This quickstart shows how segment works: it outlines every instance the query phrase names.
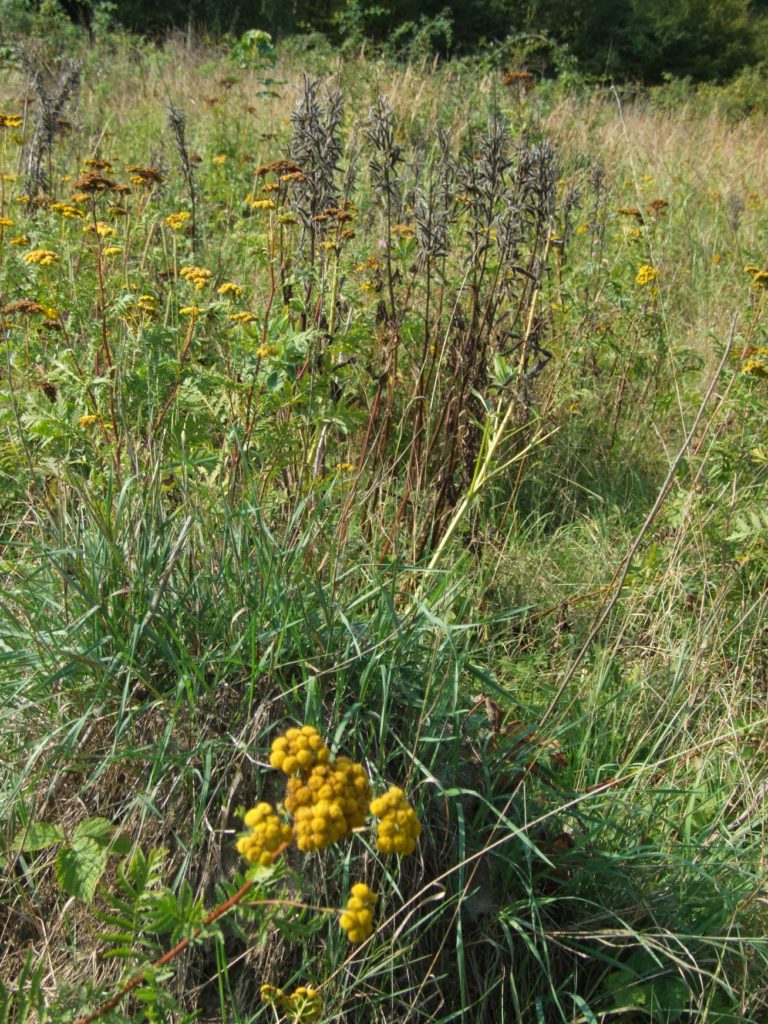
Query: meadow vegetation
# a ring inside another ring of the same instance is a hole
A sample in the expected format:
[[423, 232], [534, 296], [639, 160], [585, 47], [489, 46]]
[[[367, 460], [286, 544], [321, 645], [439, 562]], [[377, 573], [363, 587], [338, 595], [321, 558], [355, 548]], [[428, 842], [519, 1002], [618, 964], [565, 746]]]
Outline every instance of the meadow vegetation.
[[[768, 1021], [766, 910], [768, 459], [768, 125], [754, 87], [746, 113], [741, 84], [718, 91], [677, 83], [644, 92], [591, 89], [573, 78], [550, 82], [473, 61], [395, 65], [296, 41], [236, 53], [175, 38], [161, 48], [118, 34], [65, 58], [51, 40], [30, 40], [0, 75], [0, 859], [0, 1021], [81, 1020], [133, 978], [142, 980], [101, 1019], [163, 1021], [705, 1022]], [[332, 757], [381, 795], [372, 809], [407, 815], [408, 839], [379, 847], [354, 814], [332, 849], [292, 848], [284, 814], [250, 813], [272, 845], [242, 838], [245, 811], [281, 801], [272, 740], [300, 725], [314, 725]], [[149, 967], [179, 942], [178, 956]]]

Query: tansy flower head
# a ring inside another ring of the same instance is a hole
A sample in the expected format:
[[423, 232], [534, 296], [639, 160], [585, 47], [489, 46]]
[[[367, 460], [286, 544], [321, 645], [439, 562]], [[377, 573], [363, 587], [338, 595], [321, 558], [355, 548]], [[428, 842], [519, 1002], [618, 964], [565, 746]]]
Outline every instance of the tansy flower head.
[[140, 296], [137, 301], [137, 306], [141, 309], [147, 312], [155, 312], [157, 307], [156, 300], [154, 296], [147, 294]]
[[81, 416], [78, 420], [78, 425], [82, 428], [86, 428], [91, 426], [95, 424], [99, 421], [99, 416], [90, 414]]
[[82, 219], [83, 215], [83, 211], [76, 206], [68, 203], [62, 203], [58, 202], [51, 205], [50, 209], [54, 212], [58, 213], [68, 219]]
[[96, 221], [96, 224], [88, 224], [84, 225], [83, 230], [86, 233], [91, 233], [95, 232], [99, 237], [108, 237], [116, 234], [115, 228], [102, 221]]
[[235, 848], [251, 863], [267, 867], [273, 863], [275, 855], [280, 847], [290, 843], [293, 837], [293, 831], [290, 826], [281, 822], [274, 808], [268, 803], [262, 802], [245, 814], [244, 823], [252, 831], [239, 839]]
[[213, 156], [212, 161], [214, 164], [221, 165], [228, 161], [228, 156], [225, 154], [220, 154]]
[[638, 286], [642, 287], [650, 283], [656, 279], [658, 275], [658, 270], [652, 266], [647, 264], [643, 264], [639, 268], [636, 276], [635, 281]]
[[317, 764], [328, 763], [331, 754], [314, 726], [306, 725], [299, 728], [289, 728], [284, 735], [277, 737], [272, 743], [270, 761], [272, 767], [290, 776], [308, 772]]
[[29, 264], [34, 264], [42, 266], [48, 266], [54, 263], [59, 262], [60, 258], [55, 252], [43, 249], [34, 249], [24, 255], [22, 260]]
[[179, 212], [170, 214], [165, 219], [167, 226], [173, 230], [180, 230], [191, 219], [191, 213], [187, 211], [181, 211]]
[[201, 290], [205, 287], [212, 275], [211, 271], [205, 268], [194, 266], [186, 266], [181, 268], [180, 275], [197, 290]]
[[0, 216], [0, 227], [9, 227], [13, 225], [13, 220], [9, 218], [4, 216]]
[[21, 115], [0, 113], [0, 128], [18, 128], [24, 123]]
[[303, 852], [325, 848], [341, 840], [353, 830], [363, 826], [369, 805], [370, 789], [367, 774], [362, 766], [342, 756], [331, 763], [316, 763], [309, 772], [288, 780], [283, 806], [294, 816], [297, 848]]
[[421, 831], [421, 826], [414, 811], [408, 803], [401, 788], [392, 786], [387, 793], [371, 802], [370, 810], [373, 815], [380, 819], [378, 827], [377, 847], [380, 852], [387, 854], [395, 853], [401, 855], [411, 854], [415, 849], [417, 840]]
[[750, 359], [743, 363], [742, 368], [742, 372], [748, 375], [763, 378], [768, 378], [768, 366], [758, 360]]
[[229, 281], [222, 284], [218, 289], [218, 293], [222, 295], [229, 295], [238, 296], [242, 294], [243, 288], [234, 282]]
[[103, 250], [105, 256], [113, 256], [118, 254], [122, 252], [121, 246], [109, 246]]
[[358, 883], [353, 886], [345, 910], [341, 913], [340, 924], [341, 928], [345, 931], [350, 942], [355, 943], [363, 942], [373, 934], [373, 914], [378, 896], [370, 890], [368, 886], [362, 883]]
[[320, 1019], [322, 1012], [322, 999], [319, 993], [315, 989], [305, 986], [299, 986], [290, 995], [284, 996], [281, 1001], [283, 1009], [289, 1019], [299, 1024], [315, 1024]]
[[203, 312], [202, 308], [194, 305], [190, 306], [186, 306], [179, 309], [179, 315], [183, 316], [187, 316], [194, 317], [199, 316]]
[[249, 195], [246, 200], [253, 209], [259, 209], [270, 210], [275, 209], [275, 204], [273, 200], [269, 199], [256, 199]]
[[13, 237], [10, 241], [12, 245], [19, 246], [25, 245], [29, 244], [29, 237], [25, 235], [21, 235]]
[[241, 311], [227, 315], [227, 319], [234, 322], [242, 324], [247, 324], [256, 320], [255, 314], [247, 311]]

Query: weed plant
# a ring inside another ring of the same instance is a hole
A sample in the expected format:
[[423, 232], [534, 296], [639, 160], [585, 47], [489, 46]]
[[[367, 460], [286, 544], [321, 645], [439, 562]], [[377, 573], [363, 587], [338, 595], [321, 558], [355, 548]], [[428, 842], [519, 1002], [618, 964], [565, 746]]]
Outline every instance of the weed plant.
[[[768, 469], [766, 124], [595, 92], [570, 95], [460, 63], [438, 69], [286, 51], [261, 67], [173, 39], [162, 50], [116, 35], [63, 63], [40, 42], [0, 81], [0, 526], [1, 1020], [66, 1022], [89, 1016], [133, 977], [143, 979], [102, 1019], [164, 1021], [760, 1022], [768, 1019], [765, 899]], [[332, 850], [288, 851], [273, 864], [246, 872], [235, 848], [245, 810], [281, 799], [265, 750], [287, 726], [306, 723], [362, 767], [376, 793], [395, 783], [412, 799], [423, 829], [412, 857], [391, 860], [359, 828]], [[362, 880], [380, 894], [370, 940], [350, 948], [338, 921], [353, 884]], [[310, 988], [302, 1014], [275, 992]]]

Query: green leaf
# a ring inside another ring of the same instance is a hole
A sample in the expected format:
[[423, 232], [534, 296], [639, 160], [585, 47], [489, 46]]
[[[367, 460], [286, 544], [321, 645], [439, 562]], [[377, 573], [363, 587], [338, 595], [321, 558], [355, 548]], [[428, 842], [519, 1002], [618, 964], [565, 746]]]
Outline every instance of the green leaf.
[[61, 826], [43, 822], [34, 822], [17, 834], [12, 843], [11, 849], [23, 852], [32, 852], [42, 850], [64, 840], [65, 836], [64, 831]]
[[97, 886], [106, 868], [108, 855], [107, 848], [94, 838], [85, 836], [77, 839], [71, 847], [65, 847], [60, 850], [56, 862], [56, 875], [58, 883], [63, 891], [87, 903], [92, 901]]
[[79, 823], [75, 828], [72, 834], [72, 846], [76, 845], [81, 838], [90, 838], [102, 845], [107, 845], [111, 836], [113, 829], [112, 823], [107, 819], [99, 817], [87, 819]]

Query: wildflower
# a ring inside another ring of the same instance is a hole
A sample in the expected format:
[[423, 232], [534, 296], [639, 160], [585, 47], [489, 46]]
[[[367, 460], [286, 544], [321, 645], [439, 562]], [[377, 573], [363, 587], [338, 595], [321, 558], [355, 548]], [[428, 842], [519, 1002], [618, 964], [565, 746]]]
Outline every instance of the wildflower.
[[190, 306], [186, 306], [179, 309], [179, 315], [183, 316], [187, 316], [194, 317], [199, 316], [203, 312], [202, 308], [195, 305]]
[[52, 211], [60, 214], [67, 219], [79, 219], [83, 217], [83, 212], [76, 206], [66, 203], [53, 203], [50, 208]]
[[655, 280], [658, 276], [658, 269], [648, 264], [644, 264], [639, 267], [635, 280], [636, 284], [641, 287], [645, 286]]
[[123, 249], [119, 246], [110, 246], [105, 248], [103, 252], [104, 256], [113, 256], [121, 253]]
[[20, 115], [0, 113], [0, 128], [17, 128], [22, 126], [23, 120]]
[[341, 473], [349, 473], [354, 472], [355, 468], [353, 464], [346, 462], [340, 462], [336, 464], [336, 470]]
[[582, 224], [576, 227], [576, 234], [582, 236], [586, 235], [588, 230], [588, 226], [586, 224]]
[[240, 311], [228, 315], [228, 320], [242, 324], [248, 324], [256, 320], [256, 316], [252, 313], [245, 311]]
[[[19, 313], [23, 314], [46, 313], [48, 312], [45, 306], [35, 300], [23, 299], [7, 304], [2, 307], [2, 313], [7, 314]], [[55, 317], [55, 311], [52, 311]]]
[[245, 199], [253, 209], [259, 209], [270, 210], [275, 209], [275, 204], [273, 200], [269, 199], [256, 199], [250, 195]]
[[338, 243], [334, 240], [329, 240], [318, 243], [321, 247], [329, 251], [336, 251], [338, 248]]
[[97, 171], [92, 171], [84, 174], [74, 182], [74, 187], [77, 191], [92, 195], [102, 192], [115, 190], [116, 186], [115, 183]]
[[220, 154], [213, 156], [212, 161], [214, 164], [221, 165], [227, 162], [229, 158], [226, 154]]
[[208, 282], [212, 275], [210, 270], [194, 266], [181, 267], [180, 275], [197, 290], [202, 290]]
[[288, 214], [280, 215], [277, 219], [279, 224], [288, 225], [294, 225], [298, 224], [297, 218], [293, 216]]
[[259, 358], [266, 358], [276, 354], [277, 352], [277, 347], [270, 345], [263, 345], [258, 348], [256, 353]]
[[112, 164], [109, 160], [96, 158], [86, 158], [83, 162], [84, 167], [96, 171], [111, 173], [113, 169]]
[[130, 165], [126, 169], [132, 175], [131, 180], [132, 184], [141, 185], [147, 187], [151, 185], [163, 183], [163, 175], [153, 166]]
[[[353, 830], [363, 826], [369, 805], [370, 789], [364, 766], [342, 756], [331, 763], [318, 762], [300, 775], [289, 778], [283, 805], [294, 817], [297, 848], [303, 852], [327, 847], [341, 840]], [[297, 761], [301, 755], [312, 757], [319, 753], [300, 747], [295, 756], [287, 755], [282, 762]]]
[[181, 211], [179, 212], [170, 214], [165, 219], [167, 226], [173, 230], [180, 230], [191, 217], [191, 213], [187, 211]]
[[290, 776], [300, 772], [308, 772], [314, 765], [327, 763], [330, 759], [330, 753], [314, 726], [306, 725], [299, 728], [289, 728], [285, 734], [276, 738], [272, 743], [270, 761], [272, 767]]
[[357, 943], [363, 942], [373, 934], [373, 913], [378, 897], [368, 886], [362, 883], [357, 883], [352, 888], [345, 910], [341, 913], [340, 924], [341, 928], [345, 931], [350, 942]]
[[763, 287], [768, 287], [768, 270], [759, 270], [753, 274], [753, 283], [758, 286]]
[[640, 224], [644, 224], [644, 217], [640, 210], [636, 207], [619, 207], [616, 212], [621, 216], [634, 217]]
[[147, 312], [156, 312], [157, 308], [156, 300], [154, 296], [147, 294], [140, 296], [137, 301], [137, 307]]
[[296, 170], [283, 174], [279, 175], [279, 180], [282, 182], [301, 181], [305, 181], [305, 176], [300, 170]]
[[78, 426], [82, 428], [86, 428], [91, 426], [95, 424], [99, 421], [99, 416], [90, 414], [81, 416], [78, 420]]
[[754, 359], [749, 359], [742, 364], [742, 372], [749, 375], [761, 378], [768, 378], [768, 367], [763, 363]]
[[647, 211], [653, 216], [658, 218], [664, 216], [669, 203], [665, 200], [657, 197], [649, 202], [646, 207]]
[[263, 984], [260, 988], [260, 997], [262, 1002], [269, 1004], [274, 1004], [282, 1001], [285, 997], [285, 992], [281, 989], [269, 984]]
[[43, 249], [34, 249], [22, 256], [25, 263], [44, 266], [48, 266], [54, 263], [59, 262], [60, 258], [55, 252]]
[[262, 188], [261, 192], [270, 192], [279, 190], [279, 185], [276, 183], [266, 183]]
[[14, 237], [10, 239], [11, 244], [16, 246], [29, 245], [29, 237], [25, 235], [20, 235]]
[[370, 810], [373, 815], [380, 819], [378, 827], [377, 846], [380, 852], [387, 854], [395, 853], [405, 855], [413, 853], [421, 830], [421, 826], [414, 811], [408, 803], [402, 790], [397, 787], [391, 787], [386, 794], [371, 802]]
[[27, 205], [30, 201], [30, 196], [25, 194], [20, 194], [22, 195], [17, 196], [15, 200], [18, 203], [22, 205]]
[[301, 173], [301, 169], [298, 165], [291, 161], [286, 159], [281, 159], [270, 164], [257, 167], [254, 171], [255, 175], [263, 177], [268, 173], [273, 173], [279, 176], [290, 174], [296, 174]]
[[4, 216], [0, 216], [0, 227], [9, 227], [13, 225], [13, 220], [9, 218]]
[[229, 295], [238, 296], [242, 294], [243, 288], [234, 282], [229, 281], [222, 284], [218, 289], [218, 293], [222, 295]]
[[86, 233], [96, 233], [100, 238], [112, 236], [116, 234], [116, 229], [102, 221], [96, 221], [96, 224], [88, 224], [84, 225], [83, 230]]
[[289, 1018], [299, 1024], [314, 1024], [320, 1019], [322, 1012], [322, 998], [316, 990], [310, 987], [299, 986], [288, 996], [284, 995], [281, 1001], [283, 1009]]
[[273, 863], [275, 855], [280, 847], [290, 843], [293, 837], [293, 831], [290, 826], [281, 822], [274, 808], [268, 802], [261, 802], [245, 814], [244, 824], [252, 831], [238, 840], [236, 847], [239, 853], [252, 863], [267, 867]]

